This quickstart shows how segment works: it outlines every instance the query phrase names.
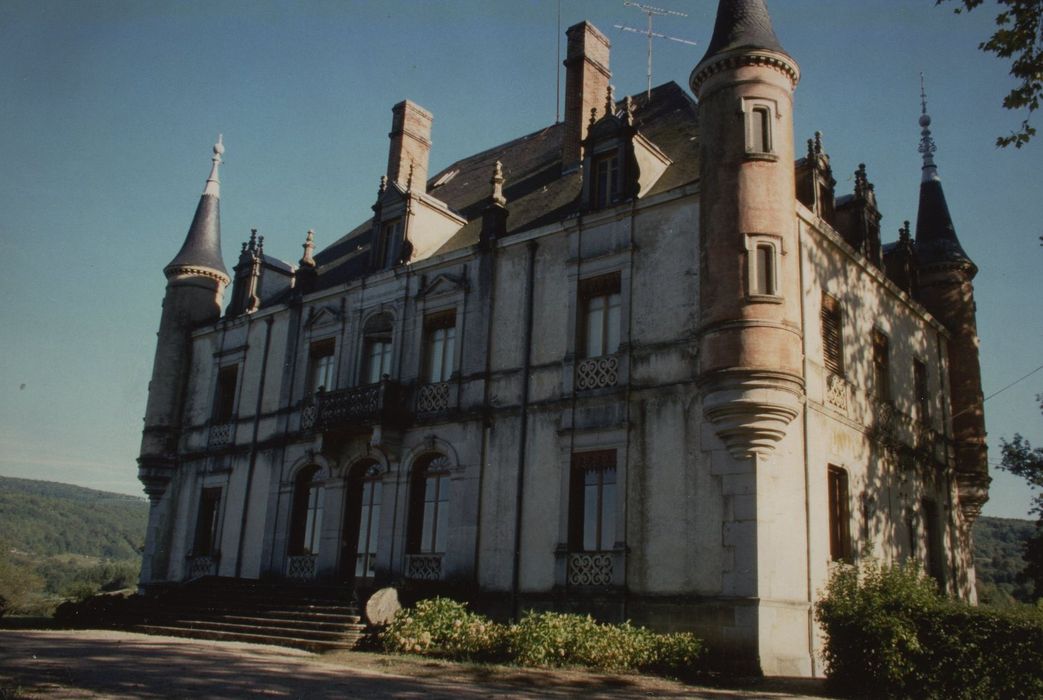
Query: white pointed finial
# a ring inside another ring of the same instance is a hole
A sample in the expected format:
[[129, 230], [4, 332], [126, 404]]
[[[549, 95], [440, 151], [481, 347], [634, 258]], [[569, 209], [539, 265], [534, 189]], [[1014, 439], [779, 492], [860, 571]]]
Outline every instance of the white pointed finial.
[[927, 113], [927, 103], [924, 76], [921, 72], [921, 115], [918, 122], [921, 127], [921, 135], [920, 144], [918, 149], [923, 157], [923, 174], [922, 181], [926, 182], [938, 178], [937, 169], [933, 156], [937, 149], [930, 129], [931, 118]]
[[498, 160], [495, 162], [493, 175], [490, 181], [492, 188], [492, 201], [501, 206], [506, 205], [506, 199], [503, 193], [503, 184], [505, 180], [503, 175], [501, 162]]
[[310, 229], [307, 231], [305, 243], [303, 244], [304, 254], [300, 261], [300, 265], [315, 267], [315, 262], [313, 257], [314, 243], [314, 231]]
[[204, 195], [212, 195], [219, 198], [220, 194], [219, 166], [222, 161], [222, 156], [224, 152], [223, 139], [223, 135], [219, 134], [218, 139], [213, 147], [212, 168], [204, 189]]

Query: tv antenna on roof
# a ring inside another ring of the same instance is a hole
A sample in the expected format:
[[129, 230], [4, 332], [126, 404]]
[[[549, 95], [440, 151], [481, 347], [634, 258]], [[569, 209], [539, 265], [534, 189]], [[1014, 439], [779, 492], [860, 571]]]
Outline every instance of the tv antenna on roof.
[[697, 42], [653, 32], [653, 16], [665, 16], [688, 17], [686, 13], [641, 4], [630, 0], [624, 0], [624, 6], [635, 8], [647, 15], [647, 29], [643, 30], [619, 24], [613, 25], [617, 29], [645, 35], [648, 43], [647, 54], [647, 97], [650, 98], [652, 83], [652, 66], [653, 38], [667, 39], [677, 42], [694, 46]]

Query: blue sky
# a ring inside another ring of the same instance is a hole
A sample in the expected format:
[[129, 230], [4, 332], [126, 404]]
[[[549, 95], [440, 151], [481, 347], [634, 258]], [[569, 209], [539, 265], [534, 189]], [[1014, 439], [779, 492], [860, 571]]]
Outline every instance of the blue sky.
[[[557, 1], [219, 1], [197, 2], [5, 0], [0, 7], [0, 249], [7, 266], [0, 287], [0, 474], [56, 480], [140, 495], [135, 463], [165, 280], [161, 271], [183, 240], [208, 171], [210, 147], [221, 131], [226, 145], [222, 190], [223, 244], [228, 266], [253, 226], [266, 236], [266, 252], [296, 262], [307, 229], [314, 228], [320, 248], [367, 218], [386, 159], [391, 105], [408, 97], [434, 113], [432, 173], [462, 157], [548, 125], [556, 119]], [[994, 149], [994, 138], [1020, 125], [1021, 116], [999, 108], [1010, 82], [1004, 62], [976, 50], [992, 28], [989, 7], [959, 17], [927, 0], [777, 0], [769, 3], [778, 36], [803, 69], [795, 107], [797, 144], [821, 129], [841, 194], [851, 191], [854, 168], [865, 161], [883, 213], [885, 240], [892, 240], [904, 219], [915, 220], [919, 178], [919, 72], [926, 73], [940, 170], [961, 242], [981, 269], [976, 282], [985, 394], [991, 394], [1042, 364], [1043, 192], [1040, 187], [1042, 138], [1021, 151]], [[616, 97], [645, 89], [645, 40], [612, 25], [643, 26], [644, 15], [616, 0], [561, 0], [562, 28], [586, 18], [610, 36]], [[658, 0], [654, 3], [689, 15], [656, 19], [656, 31], [698, 42], [696, 47], [662, 40], [655, 45], [653, 83], [674, 80], [683, 86], [709, 41], [716, 4], [711, 0]], [[1043, 391], [1043, 371], [987, 402], [992, 463], [999, 461], [998, 439], [1017, 432], [1043, 445], [1043, 422], [1033, 396]], [[1024, 518], [1030, 497], [1024, 483], [996, 471], [986, 514]]]

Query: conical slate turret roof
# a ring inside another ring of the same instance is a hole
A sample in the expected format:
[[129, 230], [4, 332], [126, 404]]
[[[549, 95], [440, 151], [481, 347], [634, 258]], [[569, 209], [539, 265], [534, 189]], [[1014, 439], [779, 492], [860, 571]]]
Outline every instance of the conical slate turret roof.
[[924, 96], [923, 109], [919, 122], [922, 128], [920, 150], [924, 160], [916, 229], [916, 254], [919, 267], [950, 264], [975, 266], [958, 241], [934, 158], [936, 148], [930, 129], [931, 119], [926, 110], [926, 100]]
[[706, 53], [700, 62], [704, 62], [716, 55], [738, 49], [763, 49], [785, 53], [775, 34], [769, 14], [764, 0], [720, 0], [713, 35]]
[[222, 259], [220, 240], [220, 186], [218, 169], [224, 149], [220, 136], [213, 149], [214, 155], [212, 169], [185, 240], [179, 252], [165, 268], [168, 274], [178, 268], [200, 268], [210, 270], [228, 279], [229, 276]]

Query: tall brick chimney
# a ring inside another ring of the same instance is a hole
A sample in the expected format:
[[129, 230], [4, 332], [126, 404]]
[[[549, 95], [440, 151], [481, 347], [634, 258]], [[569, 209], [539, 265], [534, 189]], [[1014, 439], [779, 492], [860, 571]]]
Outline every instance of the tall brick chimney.
[[406, 188], [412, 166], [414, 189], [426, 192], [431, 141], [432, 114], [418, 105], [408, 100], [404, 100], [392, 108], [393, 115], [387, 173], [388, 179]]
[[565, 130], [563, 142], [563, 169], [568, 170], [578, 165], [582, 159], [582, 141], [586, 138], [592, 108], [597, 108], [600, 117], [604, 107], [611, 73], [609, 67], [610, 41], [597, 28], [584, 21], [567, 28], [567, 55], [564, 65], [566, 69], [565, 102]]

